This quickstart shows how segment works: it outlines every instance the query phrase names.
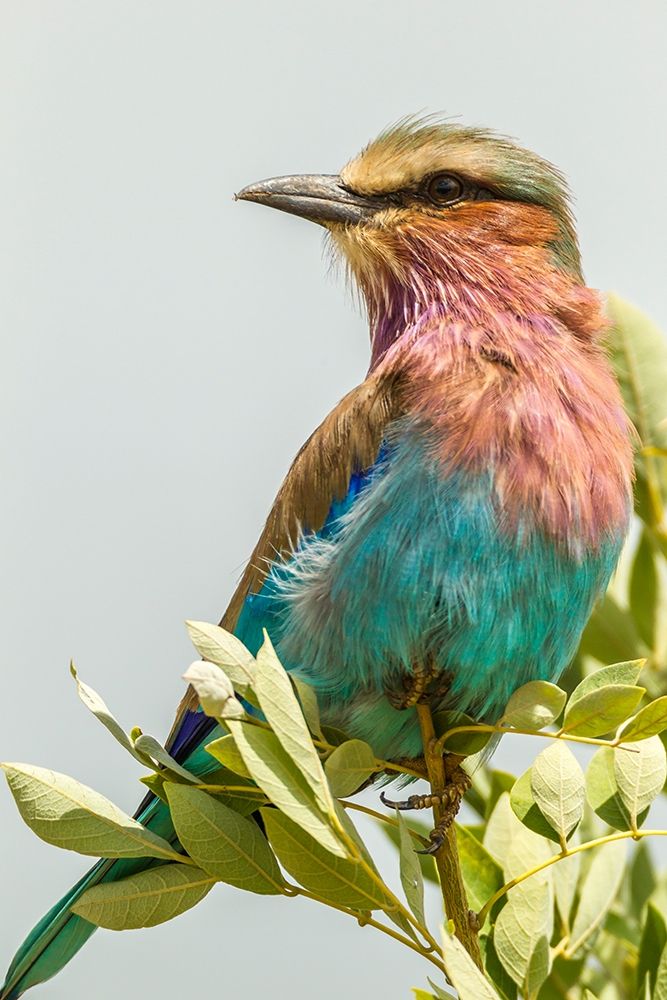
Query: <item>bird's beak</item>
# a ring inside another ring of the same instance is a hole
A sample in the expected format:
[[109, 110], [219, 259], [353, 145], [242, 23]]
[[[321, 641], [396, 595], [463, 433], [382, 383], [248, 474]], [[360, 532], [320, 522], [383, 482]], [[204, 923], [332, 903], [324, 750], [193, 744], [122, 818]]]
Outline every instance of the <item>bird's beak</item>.
[[384, 205], [379, 199], [358, 195], [345, 188], [339, 175], [327, 175], [308, 174], [273, 178], [248, 185], [235, 195], [236, 199], [257, 202], [299, 216], [326, 226], [333, 224], [357, 224], [366, 221]]

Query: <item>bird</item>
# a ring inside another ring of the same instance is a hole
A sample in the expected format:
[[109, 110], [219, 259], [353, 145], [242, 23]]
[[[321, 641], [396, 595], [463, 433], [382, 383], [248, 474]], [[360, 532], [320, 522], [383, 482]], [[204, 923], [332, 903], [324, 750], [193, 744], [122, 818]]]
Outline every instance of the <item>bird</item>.
[[[383, 131], [337, 174], [280, 176], [252, 184], [237, 192], [236, 199], [268, 206], [319, 224], [365, 305], [370, 333], [370, 363], [365, 380], [339, 402], [301, 448], [291, 466], [221, 623], [255, 653], [266, 628], [286, 669], [315, 688], [324, 722], [371, 744], [377, 756], [387, 760], [418, 759], [423, 751], [415, 704], [422, 698], [480, 720], [496, 720], [515, 689], [532, 680], [556, 681], [572, 658], [595, 602], [604, 593], [621, 552], [632, 510], [632, 432], [604, 346], [608, 328], [602, 295], [585, 284], [568, 188], [562, 174], [551, 163], [496, 132], [439, 118], [406, 117]], [[69, 909], [87, 887], [141, 870], [147, 860], [100, 861], [38, 924], [17, 953], [0, 994], [0, 1000], [14, 1000], [61, 969], [95, 929]], [[187, 692], [166, 746], [177, 760], [201, 775], [212, 758], [202, 750], [217, 725]], [[173, 836], [166, 807], [150, 795], [137, 812], [139, 820], [164, 836]]]

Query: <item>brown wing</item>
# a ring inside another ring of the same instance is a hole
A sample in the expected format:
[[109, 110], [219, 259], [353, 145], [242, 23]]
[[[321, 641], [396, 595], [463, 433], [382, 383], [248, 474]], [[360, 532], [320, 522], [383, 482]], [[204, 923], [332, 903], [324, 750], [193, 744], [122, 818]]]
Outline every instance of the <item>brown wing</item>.
[[[402, 414], [398, 374], [370, 375], [364, 382], [345, 396], [309, 438], [298, 453], [279, 491], [259, 540], [220, 624], [229, 631], [233, 631], [246, 596], [260, 590], [272, 561], [291, 552], [298, 540], [300, 531], [317, 531], [322, 527], [333, 502], [344, 498], [348, 490], [352, 474], [370, 468], [376, 459], [387, 425]], [[170, 741], [178, 729], [185, 710], [196, 708], [197, 700], [193, 690], [189, 688], [179, 708]]]

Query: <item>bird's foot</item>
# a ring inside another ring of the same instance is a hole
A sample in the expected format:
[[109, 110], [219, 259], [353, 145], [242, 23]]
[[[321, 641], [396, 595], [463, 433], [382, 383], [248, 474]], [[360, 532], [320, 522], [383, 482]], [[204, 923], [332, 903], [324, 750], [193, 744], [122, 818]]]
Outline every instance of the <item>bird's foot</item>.
[[403, 800], [394, 800], [387, 797], [383, 790], [380, 794], [381, 801], [385, 806], [403, 811], [427, 809], [436, 804], [444, 804], [447, 799], [445, 795], [423, 794], [414, 794]]
[[471, 780], [455, 758], [451, 763], [451, 767], [447, 769], [447, 758], [445, 758], [446, 773], [447, 783], [441, 795], [437, 796], [436, 800], [441, 807], [441, 814], [435, 827], [429, 834], [430, 845], [417, 854], [435, 855], [445, 842], [447, 831], [454, 821], [466, 791], [471, 787]]
[[440, 670], [434, 661], [430, 660], [428, 665], [416, 664], [411, 671], [401, 675], [398, 686], [388, 684], [385, 688], [385, 693], [391, 705], [398, 710], [404, 710], [413, 707], [419, 703], [437, 703], [443, 698], [451, 685], [451, 675]]
[[387, 797], [384, 792], [380, 792], [380, 799], [385, 806], [405, 811], [439, 807], [440, 816], [436, 825], [429, 835], [430, 845], [419, 853], [432, 855], [438, 851], [445, 841], [447, 831], [453, 822], [459, 810], [462, 799], [471, 784], [470, 778], [459, 764], [460, 758], [452, 755], [451, 758], [445, 758], [445, 767], [447, 783], [441, 793], [414, 794], [403, 800], [393, 800]]

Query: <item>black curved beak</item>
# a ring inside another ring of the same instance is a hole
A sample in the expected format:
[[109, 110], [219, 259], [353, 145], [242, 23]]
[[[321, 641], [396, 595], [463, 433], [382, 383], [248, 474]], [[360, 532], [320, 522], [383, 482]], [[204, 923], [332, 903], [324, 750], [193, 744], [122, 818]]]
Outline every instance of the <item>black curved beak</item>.
[[326, 226], [333, 224], [357, 224], [366, 221], [384, 205], [380, 199], [358, 195], [344, 187], [339, 175], [327, 175], [307, 174], [272, 178], [246, 186], [235, 195], [235, 199], [257, 202], [299, 216]]

